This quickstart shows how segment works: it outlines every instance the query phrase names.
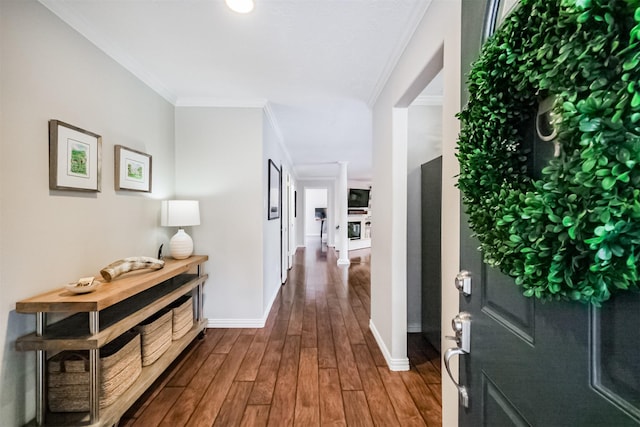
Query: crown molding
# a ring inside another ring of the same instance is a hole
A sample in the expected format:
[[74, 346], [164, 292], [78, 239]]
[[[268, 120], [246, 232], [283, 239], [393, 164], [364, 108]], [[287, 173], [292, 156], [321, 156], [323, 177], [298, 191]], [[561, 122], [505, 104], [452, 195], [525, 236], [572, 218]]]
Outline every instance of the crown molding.
[[284, 146], [284, 139], [275, 115], [270, 103], [267, 101], [264, 106], [264, 111], [267, 119], [274, 129], [274, 131], [280, 144], [285, 151], [290, 164], [292, 164], [288, 152]]
[[377, 82], [368, 100], [367, 105], [372, 109], [399, 61], [401, 56], [405, 50], [414, 34], [419, 24], [423, 18], [432, 1], [432, 0], [421, 2], [416, 2], [414, 9], [411, 13], [411, 19], [408, 23], [402, 36], [395, 49], [391, 54], [377, 81]]
[[175, 103], [175, 107], [203, 107], [226, 108], [255, 108], [262, 109], [269, 123], [272, 127], [276, 136], [277, 141], [281, 149], [288, 164], [293, 168], [293, 163], [289, 152], [284, 143], [284, 138], [271, 104], [267, 99], [261, 98], [246, 99], [240, 98], [226, 98], [204, 97], [195, 97], [191, 98], [180, 98]]
[[267, 119], [273, 128], [277, 138], [278, 143], [282, 151], [289, 166], [290, 172], [293, 175], [294, 179], [298, 179], [294, 169], [294, 164], [290, 155], [289, 151], [285, 145], [283, 136], [275, 114], [270, 104], [267, 100], [264, 107], [264, 112]]
[[154, 75], [149, 72], [130, 56], [121, 51], [120, 49], [108, 41], [108, 39], [98, 32], [90, 25], [76, 12], [71, 4], [67, 3], [61, 3], [50, 0], [39, 0], [39, 2], [57, 16], [91, 43], [131, 73], [141, 81], [171, 104], [175, 106], [176, 100], [176, 96]]
[[301, 177], [297, 179], [297, 181], [302, 182], [323, 181], [335, 182], [337, 181], [337, 177], [333, 176], [319, 176], [315, 177], [305, 176], [306, 177]]
[[268, 104], [268, 100], [263, 98], [227, 98], [205, 97], [193, 97], [189, 98], [180, 98], [175, 101], [175, 106], [180, 107], [205, 107], [228, 108], [257, 108], [264, 109]]

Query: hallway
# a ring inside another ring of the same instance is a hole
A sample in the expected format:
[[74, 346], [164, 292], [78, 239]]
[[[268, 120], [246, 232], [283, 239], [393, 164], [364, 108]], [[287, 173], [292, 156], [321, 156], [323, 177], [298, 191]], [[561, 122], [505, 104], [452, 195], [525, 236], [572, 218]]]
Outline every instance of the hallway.
[[204, 339], [194, 344], [123, 417], [120, 425], [130, 427], [171, 426], [283, 426], [288, 425], [311, 426], [318, 425], [347, 426], [441, 426], [441, 414], [439, 356], [434, 350], [428, 351], [419, 334], [411, 334], [409, 340], [410, 372], [390, 372], [369, 328], [370, 288], [370, 258], [368, 250], [350, 252], [351, 267], [340, 269], [336, 266], [336, 252], [312, 243], [297, 252], [286, 282], [276, 299], [263, 329], [208, 329]]

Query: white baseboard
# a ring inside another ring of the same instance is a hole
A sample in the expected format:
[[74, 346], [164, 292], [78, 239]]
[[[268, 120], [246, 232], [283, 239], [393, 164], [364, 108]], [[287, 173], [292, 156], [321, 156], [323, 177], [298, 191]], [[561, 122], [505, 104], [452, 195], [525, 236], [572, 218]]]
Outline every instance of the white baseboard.
[[370, 319], [369, 326], [375, 339], [383, 354], [390, 370], [393, 371], [408, 371], [410, 368], [409, 361], [408, 357], [402, 358], [392, 358], [390, 353], [375, 326], [372, 319]]
[[206, 328], [263, 328], [265, 324], [274, 302], [278, 295], [282, 287], [277, 287], [271, 298], [267, 308], [266, 308], [262, 318], [256, 319], [207, 319]]
[[[297, 249], [301, 249], [306, 248], [306, 245], [299, 245], [298, 244]], [[336, 247], [335, 243], [331, 244], [327, 244], [328, 248], [329, 247], [335, 248]]]
[[263, 314], [263, 326], [266, 321], [270, 312], [274, 302], [282, 288], [281, 286], [275, 288], [273, 295], [271, 297], [266, 309], [265, 310]]
[[265, 324], [265, 319], [207, 319], [207, 328], [263, 328]]
[[410, 333], [418, 333], [422, 332], [422, 327], [421, 323], [408, 323], [407, 328], [407, 332]]

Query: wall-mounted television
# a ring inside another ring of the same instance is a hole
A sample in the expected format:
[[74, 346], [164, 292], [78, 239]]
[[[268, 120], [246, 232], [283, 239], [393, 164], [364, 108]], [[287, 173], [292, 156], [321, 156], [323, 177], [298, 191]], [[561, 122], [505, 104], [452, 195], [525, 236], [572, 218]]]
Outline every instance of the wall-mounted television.
[[366, 208], [369, 206], [369, 202], [370, 190], [366, 189], [349, 189], [348, 194], [348, 208]]

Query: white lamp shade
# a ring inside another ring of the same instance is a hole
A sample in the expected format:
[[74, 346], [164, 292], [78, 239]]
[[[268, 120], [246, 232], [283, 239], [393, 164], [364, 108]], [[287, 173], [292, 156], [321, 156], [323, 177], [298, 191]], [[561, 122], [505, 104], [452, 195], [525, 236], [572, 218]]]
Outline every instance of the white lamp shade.
[[198, 200], [168, 200], [166, 201], [162, 201], [161, 214], [161, 226], [175, 226], [179, 227], [200, 225], [199, 204]]

